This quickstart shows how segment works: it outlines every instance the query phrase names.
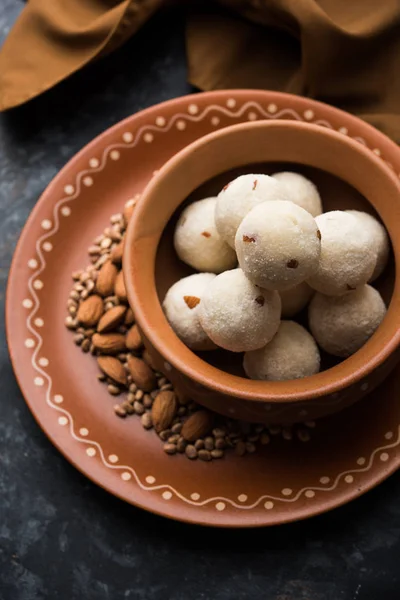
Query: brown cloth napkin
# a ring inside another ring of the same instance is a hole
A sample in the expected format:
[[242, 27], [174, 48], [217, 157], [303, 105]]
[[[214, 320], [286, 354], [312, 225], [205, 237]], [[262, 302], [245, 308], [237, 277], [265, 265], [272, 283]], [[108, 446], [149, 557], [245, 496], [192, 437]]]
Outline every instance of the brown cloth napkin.
[[[400, 143], [400, 0], [220, 0], [219, 4], [186, 2], [182, 5], [191, 9], [187, 31], [189, 81], [200, 89], [251, 88], [280, 90], [304, 95], [333, 104], [361, 116]], [[29, 0], [0, 51], [0, 111], [23, 103], [51, 87], [91, 61], [115, 49], [130, 37], [166, 0]]]

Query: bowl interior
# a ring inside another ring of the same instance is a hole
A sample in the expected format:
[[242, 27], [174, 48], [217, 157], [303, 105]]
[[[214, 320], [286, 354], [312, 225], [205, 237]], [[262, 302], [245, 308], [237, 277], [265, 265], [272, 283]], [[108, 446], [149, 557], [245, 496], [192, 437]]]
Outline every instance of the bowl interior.
[[[277, 162], [268, 162], [249, 165], [227, 171], [207, 181], [194, 190], [175, 211], [164, 230], [157, 249], [155, 265], [155, 283], [159, 300], [161, 303], [170, 286], [180, 279], [197, 271], [179, 260], [173, 247], [173, 236], [176, 223], [184, 207], [197, 200], [210, 196], [216, 196], [224, 185], [238, 176], [247, 173], [257, 173], [270, 174], [280, 171], [294, 171], [302, 174], [315, 183], [321, 195], [324, 211], [352, 209], [368, 212], [379, 219], [377, 213], [369, 202], [357, 189], [341, 179], [323, 170], [298, 164]], [[219, 349], [215, 351], [199, 352], [195, 353], [208, 363], [228, 373], [242, 377], [246, 377], [242, 365], [243, 353], [234, 353]], [[379, 290], [388, 306], [392, 295], [394, 283], [394, 262], [392, 254], [388, 265], [384, 272], [372, 285]], [[321, 352], [321, 370], [325, 370], [337, 364], [343, 360]], [[292, 318], [308, 328], [307, 319], [307, 309]]]

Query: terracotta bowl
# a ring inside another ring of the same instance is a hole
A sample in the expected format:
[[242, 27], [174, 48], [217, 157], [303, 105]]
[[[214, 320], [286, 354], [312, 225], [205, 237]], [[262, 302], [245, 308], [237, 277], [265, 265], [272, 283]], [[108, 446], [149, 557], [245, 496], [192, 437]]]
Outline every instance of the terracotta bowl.
[[[165, 164], [146, 188], [132, 218], [127, 232], [124, 259], [124, 272], [128, 296], [153, 364], [172, 381], [176, 388], [196, 401], [219, 413], [252, 422], [287, 423], [318, 418], [340, 410], [363, 397], [383, 380], [400, 359], [400, 281], [399, 272], [400, 242], [400, 185], [395, 175], [387, 165], [359, 142], [321, 126], [289, 121], [276, 120], [245, 123], [225, 128], [202, 138], [181, 151]], [[325, 211], [337, 209], [359, 209], [378, 215], [386, 227], [392, 242], [393, 256], [384, 274], [376, 284], [388, 306], [387, 315], [375, 334], [356, 354], [341, 362], [323, 355], [321, 372], [311, 377], [283, 382], [252, 381], [246, 378], [242, 366], [242, 355], [219, 350], [211, 352], [195, 353], [184, 345], [170, 327], [162, 311], [161, 303], [169, 287], [180, 278], [193, 272], [188, 266], [180, 262], [175, 253], [172, 241], [175, 223], [183, 207], [193, 201], [209, 195], [216, 195], [224, 185], [237, 175], [248, 172], [270, 173], [284, 169], [296, 170], [311, 178], [320, 189]]]

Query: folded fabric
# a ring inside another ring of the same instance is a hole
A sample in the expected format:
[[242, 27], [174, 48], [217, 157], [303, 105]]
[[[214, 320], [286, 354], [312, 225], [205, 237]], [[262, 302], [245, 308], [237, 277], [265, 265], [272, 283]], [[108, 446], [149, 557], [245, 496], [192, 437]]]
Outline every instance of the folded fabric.
[[8, 36], [0, 52], [0, 110], [5, 110], [23, 103], [52, 87], [93, 60], [114, 50], [134, 34], [165, 0], [29, 0]]
[[[348, 3], [337, 0], [220, 0], [219, 5], [212, 3], [181, 3], [191, 9], [187, 31], [189, 81], [200, 89], [245, 88], [273, 89], [304, 95], [327, 102], [359, 115], [400, 142], [400, 4], [398, 0], [352, 0]], [[91, 61], [113, 50], [129, 38], [167, 0], [34, 0], [29, 0], [0, 51], [0, 111], [19, 105], [53, 86]]]
[[223, 4], [241, 14], [246, 20], [226, 10], [204, 10], [192, 16], [188, 24], [187, 39], [189, 63], [189, 76], [191, 83], [204, 90], [239, 87], [278, 90], [303, 95], [326, 102], [358, 115], [400, 143], [400, 2], [396, 0], [352, 0], [348, 2], [337, 0], [220, 0]]

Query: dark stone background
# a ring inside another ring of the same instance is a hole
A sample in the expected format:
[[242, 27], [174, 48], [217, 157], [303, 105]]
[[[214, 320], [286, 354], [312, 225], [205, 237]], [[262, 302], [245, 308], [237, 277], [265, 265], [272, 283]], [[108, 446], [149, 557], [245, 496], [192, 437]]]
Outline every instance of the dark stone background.
[[[34, 421], [15, 382], [7, 352], [3, 323], [1, 323], [0, 367], [1, 371], [0, 414], [0, 600], [66, 599], [71, 600], [259, 600], [398, 600], [400, 596], [400, 478], [396, 476], [354, 503], [321, 517], [306, 522], [263, 530], [236, 531], [208, 530], [167, 521], [124, 504], [89, 482], [56, 451]], [[137, 37], [116, 53], [78, 74], [30, 104], [0, 116], [0, 299], [3, 307], [9, 265], [18, 236], [35, 202], [53, 176], [81, 147], [106, 128], [128, 115], [153, 104], [191, 91], [185, 79], [184, 17], [179, 9], [174, 9], [152, 21]], [[20, 0], [0, 0], [0, 44], [23, 5]]]

